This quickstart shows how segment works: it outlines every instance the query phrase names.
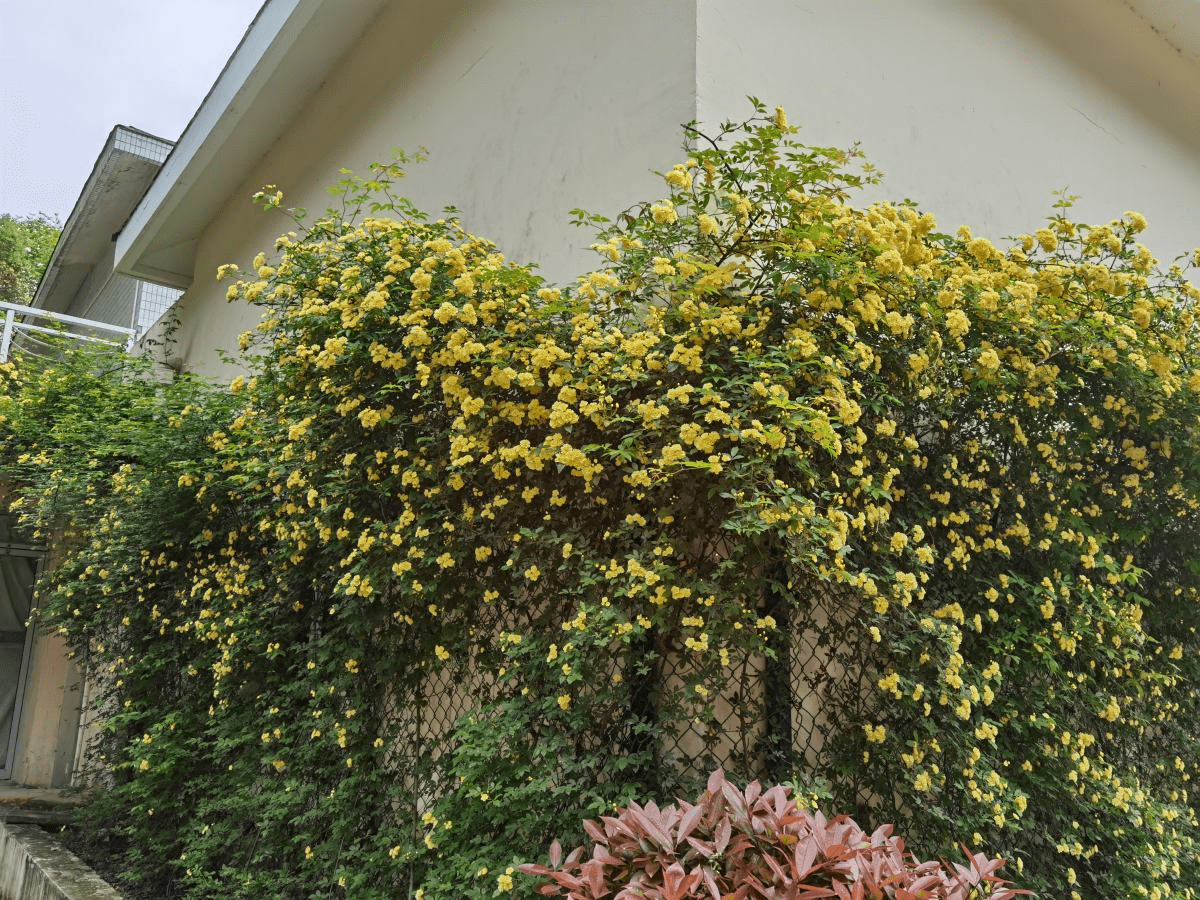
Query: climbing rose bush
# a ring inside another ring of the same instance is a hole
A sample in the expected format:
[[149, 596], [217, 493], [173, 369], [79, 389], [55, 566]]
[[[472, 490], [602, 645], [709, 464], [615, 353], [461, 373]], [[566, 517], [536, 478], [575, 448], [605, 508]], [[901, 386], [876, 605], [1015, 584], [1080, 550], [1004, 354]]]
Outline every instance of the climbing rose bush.
[[1193, 897], [1200, 882], [1193, 780], [1197, 767], [1197, 334], [1190, 257], [1163, 269], [1139, 242], [1146, 220], [1131, 212], [1100, 226], [1073, 222], [1067, 197], [1044, 226], [1002, 242], [940, 227], [912, 204], [854, 204], [855, 190], [874, 177], [856, 152], [800, 145], [782, 113], [759, 108], [748, 123], [692, 132], [656, 197], [609, 222], [591, 215], [600, 267], [569, 285], [551, 286], [451, 217], [431, 221], [392, 194], [397, 165], [342, 181], [343, 209], [295, 227], [252, 263], [224, 269], [231, 301], [261, 306], [263, 322], [241, 342], [246, 372], [226, 388], [137, 380], [125, 364], [1, 372], [0, 437], [12, 505], [54, 545], [40, 615], [85, 659], [104, 691], [101, 754], [113, 785], [93, 807], [106, 856], [146, 892], [191, 897], [262, 895], [479, 897], [533, 890], [506, 870], [615, 804], [692, 795], [717, 763], [741, 780], [791, 781], [862, 822], [892, 822], [922, 859], [950, 853], [960, 841], [1011, 861], [1023, 884], [1053, 897]]

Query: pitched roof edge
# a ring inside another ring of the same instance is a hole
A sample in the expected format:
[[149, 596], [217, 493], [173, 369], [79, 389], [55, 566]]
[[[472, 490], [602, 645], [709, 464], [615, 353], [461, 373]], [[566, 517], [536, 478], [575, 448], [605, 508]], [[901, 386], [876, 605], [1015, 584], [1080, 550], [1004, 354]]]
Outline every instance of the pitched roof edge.
[[117, 271], [182, 288], [191, 283], [196, 240], [220, 208], [229, 191], [268, 150], [346, 52], [378, 14], [388, 0], [267, 0], [177, 143], [175, 148], [115, 242]]

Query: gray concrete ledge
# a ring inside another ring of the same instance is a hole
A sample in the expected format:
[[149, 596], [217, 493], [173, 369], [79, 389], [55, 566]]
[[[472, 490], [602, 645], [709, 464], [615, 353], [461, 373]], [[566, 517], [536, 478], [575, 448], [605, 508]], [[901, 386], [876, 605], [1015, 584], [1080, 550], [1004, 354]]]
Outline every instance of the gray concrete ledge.
[[122, 900], [121, 895], [49, 834], [37, 826], [0, 823], [0, 900]]
[[85, 799], [79, 791], [28, 787], [0, 781], [0, 824], [66, 825], [73, 821], [75, 813]]

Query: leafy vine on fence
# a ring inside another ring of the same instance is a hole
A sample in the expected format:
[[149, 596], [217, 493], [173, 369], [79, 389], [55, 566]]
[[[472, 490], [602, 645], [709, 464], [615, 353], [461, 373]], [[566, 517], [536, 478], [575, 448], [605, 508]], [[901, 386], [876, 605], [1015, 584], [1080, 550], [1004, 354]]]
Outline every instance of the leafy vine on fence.
[[709, 133], [689, 129], [684, 160], [663, 173], [663, 195], [609, 221], [587, 214], [603, 264], [571, 285], [552, 287], [450, 218], [431, 221], [392, 194], [400, 163], [342, 180], [343, 210], [299, 226], [244, 270], [224, 266], [231, 301], [262, 306], [264, 321], [241, 341], [246, 373], [225, 389], [136, 377], [136, 362], [72, 354], [52, 371], [3, 368], [0, 425], [10, 500], [55, 548], [39, 614], [83, 656], [106, 690], [102, 753], [113, 783], [94, 803], [100, 835], [130, 884], [191, 897], [258, 895], [480, 897], [533, 890], [512, 868], [614, 804], [691, 794], [712, 768], [784, 781], [864, 823], [893, 822], [924, 857], [949, 852], [958, 840], [1013, 860], [1010, 876], [1050, 895], [1192, 897], [1199, 880], [1195, 800], [1197, 697], [1197, 295], [1183, 263], [1161, 270], [1137, 239], [1146, 222], [1134, 212], [1099, 227], [1073, 223], [1067, 197], [1046, 225], [1000, 246], [965, 229], [949, 235], [911, 204], [852, 204], [854, 192], [874, 177], [857, 152], [801, 146], [782, 115], [756, 106], [756, 118]]

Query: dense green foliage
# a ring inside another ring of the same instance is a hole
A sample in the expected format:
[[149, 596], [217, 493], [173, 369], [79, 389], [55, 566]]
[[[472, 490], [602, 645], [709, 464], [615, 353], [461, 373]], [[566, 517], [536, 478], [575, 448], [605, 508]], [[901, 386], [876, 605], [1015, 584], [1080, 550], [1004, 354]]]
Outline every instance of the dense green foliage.
[[0, 214], [0, 301], [22, 304], [29, 303], [54, 249], [61, 229], [57, 220], [43, 215], [24, 217]]
[[[483, 897], [531, 886], [505, 871], [616, 802], [689, 793], [715, 761], [740, 774], [792, 779], [865, 822], [895, 822], [922, 857], [949, 851], [957, 841], [1015, 860], [1011, 875], [1051, 896], [1196, 896], [1198, 823], [1189, 783], [1196, 773], [1197, 421], [1200, 405], [1194, 289], [1179, 266], [1161, 272], [1136, 237], [1146, 223], [1136, 212], [1094, 228], [1069, 221], [1066, 206], [1043, 228], [1003, 249], [968, 232], [939, 234], [932, 217], [906, 205], [849, 203], [862, 178], [847, 153], [798, 145], [780, 113], [708, 136], [691, 134], [687, 159], [664, 174], [666, 196], [602, 225], [596, 247], [605, 264], [570, 287], [551, 288], [451, 220], [430, 221], [387, 194], [397, 167], [342, 182], [348, 208], [285, 236], [230, 287], [230, 300], [261, 305], [265, 320], [242, 340], [248, 374], [223, 391], [184, 380], [161, 385], [82, 357], [52, 372], [4, 371], [0, 439], [19, 508], [55, 543], [57, 564], [43, 586], [43, 610], [106, 686], [104, 753], [115, 783], [96, 803], [116, 866], [145, 889], [192, 897], [353, 896]], [[836, 598], [845, 653], [835, 660], [843, 690], [822, 695], [823, 770], [771, 720], [772, 691], [744, 687], [790, 656], [789, 636], [814, 625], [814, 596]]]

